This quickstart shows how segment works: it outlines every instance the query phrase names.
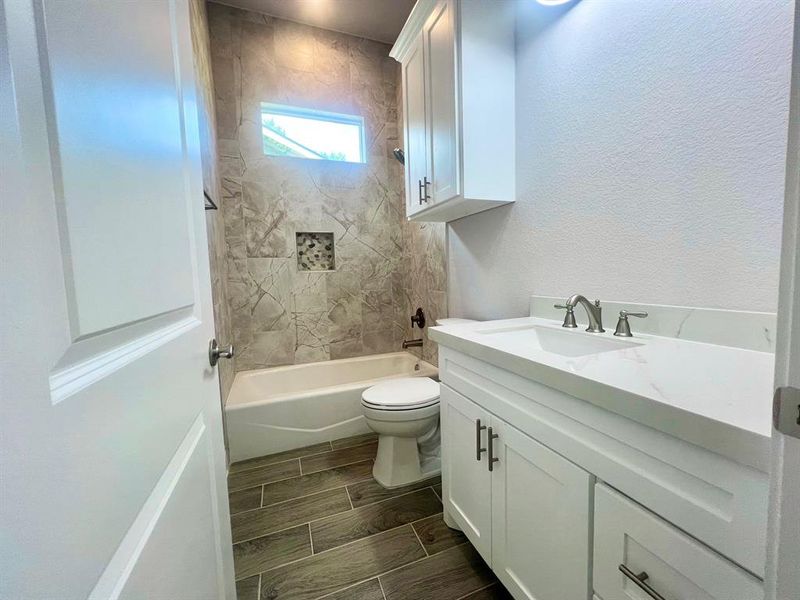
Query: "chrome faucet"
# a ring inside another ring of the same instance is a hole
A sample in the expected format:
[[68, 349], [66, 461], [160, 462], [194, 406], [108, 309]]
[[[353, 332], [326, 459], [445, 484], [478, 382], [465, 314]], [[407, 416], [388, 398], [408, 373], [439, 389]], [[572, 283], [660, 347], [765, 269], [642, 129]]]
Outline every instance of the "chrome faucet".
[[576, 294], [566, 300], [565, 305], [555, 305], [556, 308], [563, 308], [567, 311], [562, 327], [572, 328], [576, 327], [573, 310], [575, 306], [579, 304], [584, 307], [587, 313], [589, 325], [585, 331], [596, 333], [601, 333], [605, 331], [602, 325], [602, 310], [599, 299], [593, 303], [588, 300], [582, 295]]

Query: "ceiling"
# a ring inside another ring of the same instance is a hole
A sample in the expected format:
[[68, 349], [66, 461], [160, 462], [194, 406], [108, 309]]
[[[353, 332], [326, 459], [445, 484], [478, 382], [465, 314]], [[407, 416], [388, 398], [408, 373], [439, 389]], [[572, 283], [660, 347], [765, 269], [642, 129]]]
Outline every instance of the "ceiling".
[[214, 0], [228, 5], [250, 10], [326, 29], [333, 30], [390, 44], [394, 43], [416, 0]]

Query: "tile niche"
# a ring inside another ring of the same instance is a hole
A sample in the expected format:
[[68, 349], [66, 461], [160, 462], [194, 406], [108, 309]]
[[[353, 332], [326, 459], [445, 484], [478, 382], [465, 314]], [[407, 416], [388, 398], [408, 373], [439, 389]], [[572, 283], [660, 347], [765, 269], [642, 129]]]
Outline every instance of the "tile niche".
[[297, 265], [298, 271], [335, 271], [334, 237], [332, 232], [296, 232], [296, 243]]

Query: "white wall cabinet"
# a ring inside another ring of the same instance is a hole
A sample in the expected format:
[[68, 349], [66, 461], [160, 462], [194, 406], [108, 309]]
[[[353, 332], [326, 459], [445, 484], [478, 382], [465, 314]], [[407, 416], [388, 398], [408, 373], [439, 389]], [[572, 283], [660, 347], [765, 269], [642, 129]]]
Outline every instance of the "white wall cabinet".
[[590, 573], [590, 523], [593, 477], [586, 472], [448, 387], [442, 386], [442, 423], [444, 469], [443, 492], [446, 511], [467, 536], [509, 591], [518, 599], [553, 600], [589, 598], [591, 592]]
[[421, 221], [449, 221], [515, 201], [514, 164], [515, 160], [514, 95], [514, 15], [512, 2], [493, 0], [419, 0], [390, 54], [402, 64], [402, 83], [406, 164], [405, 180], [407, 218]]

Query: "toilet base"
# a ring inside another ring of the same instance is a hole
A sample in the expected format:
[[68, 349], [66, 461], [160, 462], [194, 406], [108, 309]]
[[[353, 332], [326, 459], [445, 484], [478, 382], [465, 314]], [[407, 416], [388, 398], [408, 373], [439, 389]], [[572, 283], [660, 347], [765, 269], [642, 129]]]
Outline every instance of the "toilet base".
[[431, 464], [426, 464], [427, 469], [423, 470], [420, 464], [417, 439], [413, 437], [399, 437], [379, 434], [377, 454], [373, 468], [373, 477], [384, 488], [391, 489], [411, 484], [436, 475], [441, 471], [438, 461]]

